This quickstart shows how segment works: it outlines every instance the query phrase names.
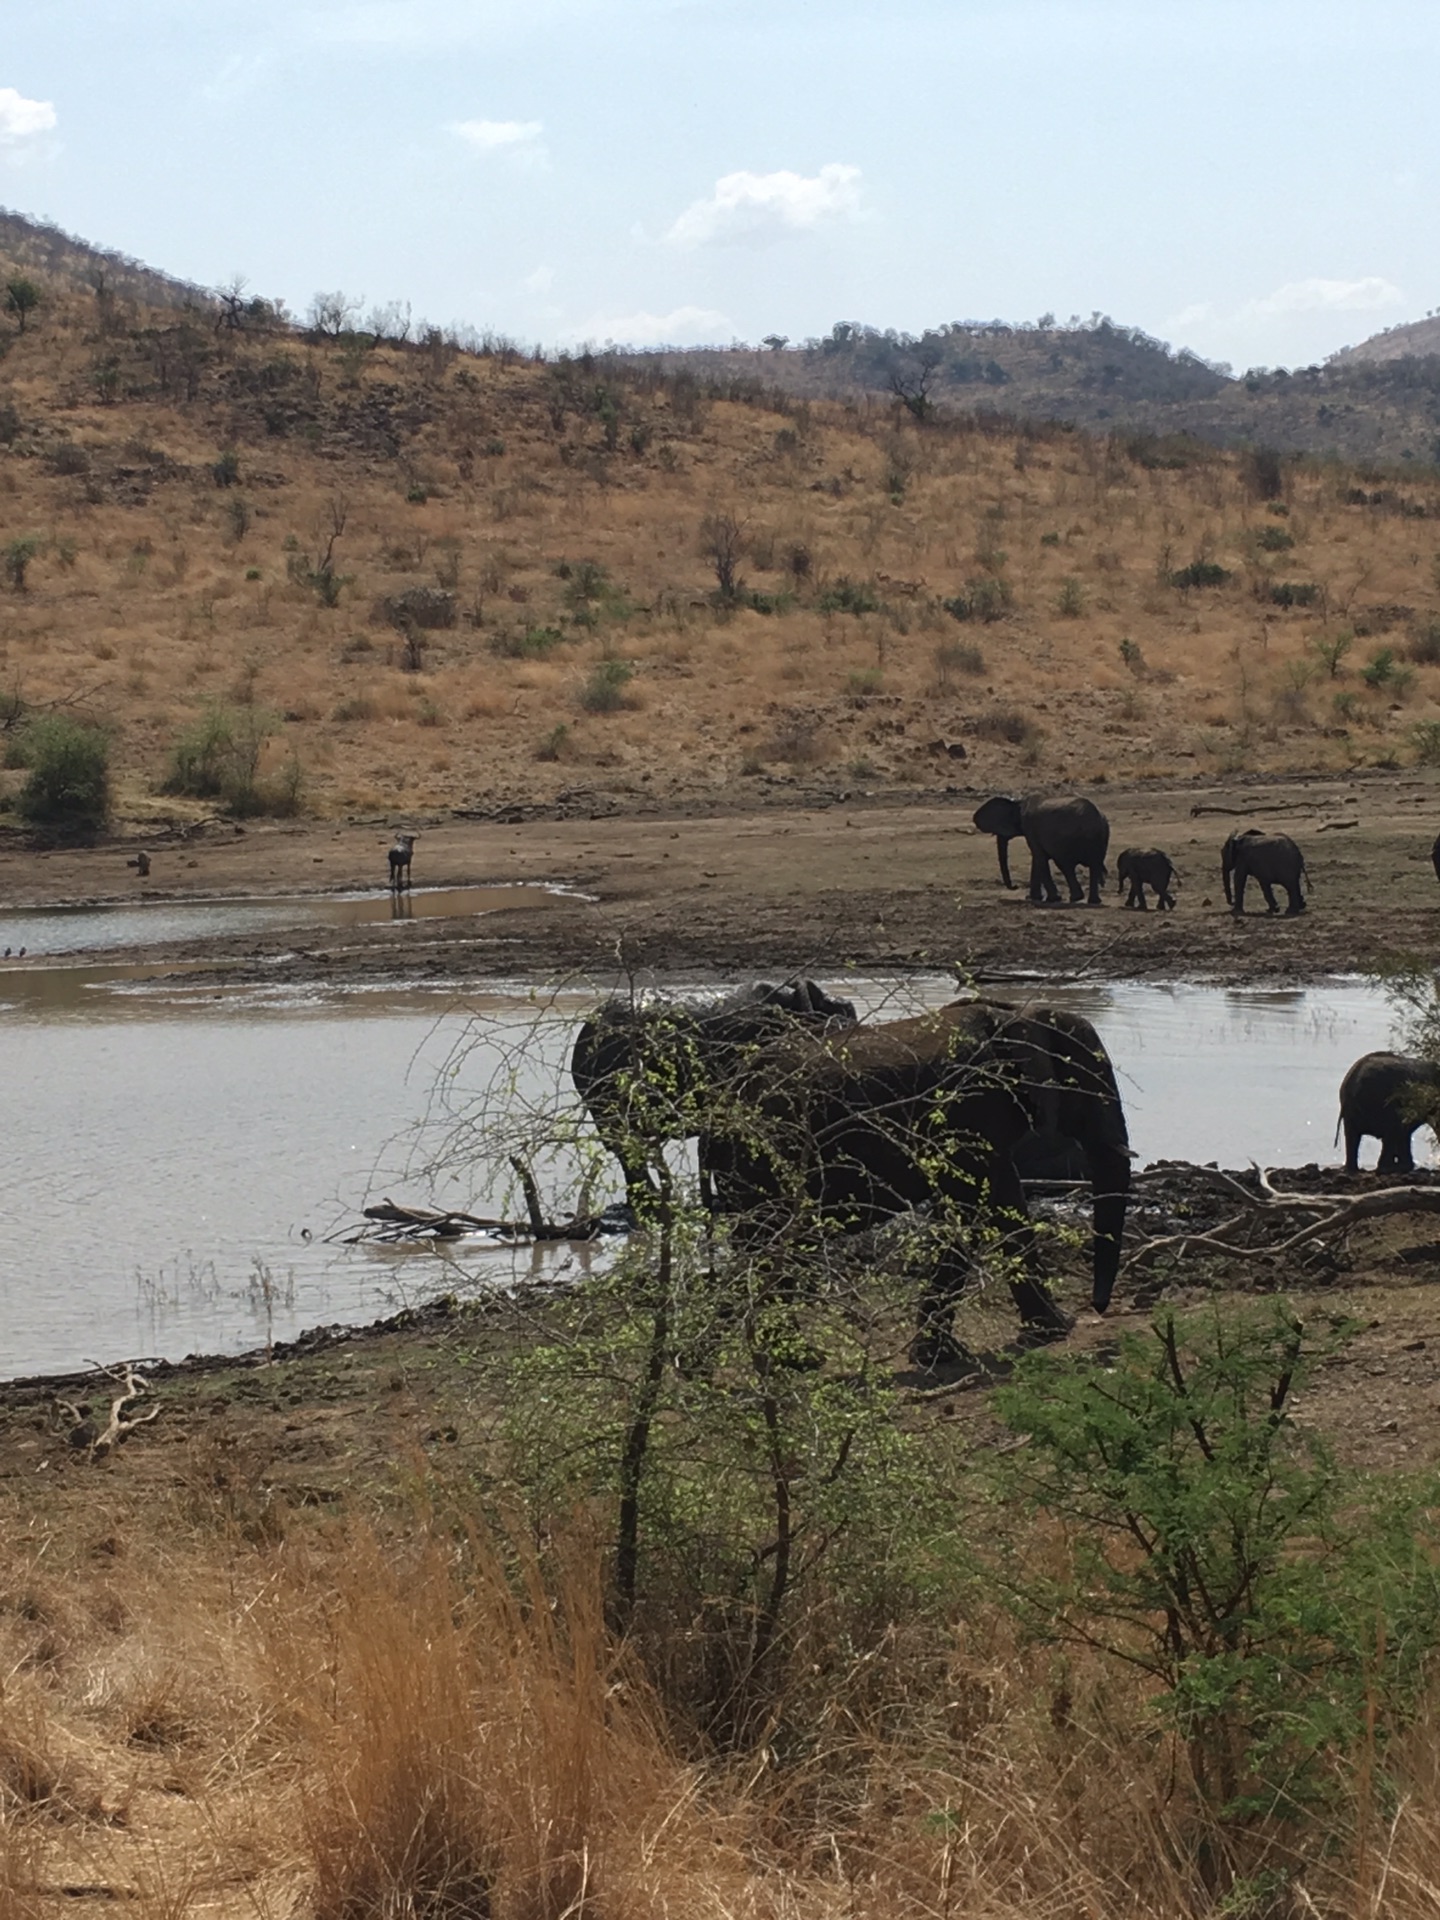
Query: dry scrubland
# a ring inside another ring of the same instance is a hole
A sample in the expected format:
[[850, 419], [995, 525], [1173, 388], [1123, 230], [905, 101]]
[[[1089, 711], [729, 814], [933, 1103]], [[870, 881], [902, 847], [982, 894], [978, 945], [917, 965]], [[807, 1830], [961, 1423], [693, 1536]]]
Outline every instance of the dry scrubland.
[[[537, 365], [513, 355], [238, 331], [54, 288], [0, 358], [0, 549], [34, 551], [0, 586], [0, 687], [7, 717], [59, 703], [112, 724], [119, 814], [153, 815], [176, 743], [218, 702], [263, 738], [262, 787], [319, 815], [545, 800], [578, 785], [696, 805], [755, 792], [767, 776], [838, 785], [1093, 785], [1106, 779], [1403, 763], [1435, 753], [1440, 706], [1440, 483], [1214, 452], [1193, 445], [942, 419], [918, 425], [894, 407], [715, 397], [693, 379], [590, 361]], [[419, 586], [453, 594], [452, 626], [402, 631], [378, 605]], [[715, 563], [715, 542], [734, 542], [735, 580], [727, 597]], [[936, 743], [964, 744], [964, 774]]]
[[[998, 1607], [974, 1596], [957, 1616], [918, 1587], [884, 1605], [796, 1566], [802, 1601], [786, 1632], [785, 1684], [756, 1699], [747, 1738], [715, 1744], [674, 1703], [714, 1685], [746, 1634], [721, 1594], [690, 1616], [685, 1555], [665, 1559], [676, 1590], [654, 1589], [642, 1629], [627, 1652], [607, 1624], [601, 1598], [608, 1508], [593, 1502], [537, 1533], [517, 1514], [490, 1533], [477, 1515], [495, 1510], [495, 1424], [457, 1364], [466, 1345], [412, 1343], [165, 1390], [166, 1413], [105, 1468], [76, 1457], [44, 1416], [6, 1426], [5, 1546], [0, 1551], [0, 1915], [21, 1920], [117, 1900], [146, 1920], [202, 1915], [620, 1920], [753, 1916], [774, 1920], [1188, 1916], [1192, 1913], [1430, 1916], [1440, 1901], [1440, 1771], [1429, 1713], [1384, 1752], [1359, 1737], [1340, 1790], [1299, 1834], [1255, 1816], [1231, 1825], [1227, 1839], [1251, 1870], [1218, 1901], [1204, 1885], [1228, 1841], [1198, 1807], [1182, 1748], [1146, 1710], [1149, 1687], [1094, 1651], [1027, 1646]], [[1013, 1523], [987, 1505], [965, 1462], [992, 1457], [998, 1433], [979, 1404], [942, 1397], [928, 1422], [928, 1462], [992, 1547]], [[1039, 1579], [1065, 1563], [1061, 1534], [1038, 1529], [1027, 1548]]]

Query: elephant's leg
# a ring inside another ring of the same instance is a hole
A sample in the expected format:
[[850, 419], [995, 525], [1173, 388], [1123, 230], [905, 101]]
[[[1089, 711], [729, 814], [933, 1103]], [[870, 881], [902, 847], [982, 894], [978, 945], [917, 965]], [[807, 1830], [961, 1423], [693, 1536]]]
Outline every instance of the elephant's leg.
[[1168, 885], [1159, 891], [1157, 906], [1157, 910], [1162, 911], [1169, 910], [1174, 912], [1176, 905], [1174, 894], [1168, 890]]
[[988, 1207], [1014, 1230], [1008, 1234], [1018, 1261], [1008, 1281], [1011, 1296], [1023, 1327], [1030, 1332], [1056, 1337], [1069, 1333], [1074, 1323], [1053, 1298], [1040, 1271], [1038, 1247], [1020, 1177], [1012, 1156], [1007, 1151], [996, 1156], [989, 1169]]
[[918, 1301], [916, 1332], [910, 1348], [910, 1356], [914, 1365], [926, 1369], [962, 1363], [972, 1357], [953, 1332], [953, 1318], [956, 1305], [970, 1272], [970, 1263], [963, 1247], [955, 1238], [947, 1244]]
[[1342, 1121], [1346, 1150], [1345, 1171], [1350, 1174], [1359, 1172], [1358, 1157], [1365, 1130], [1361, 1126], [1358, 1121], [1349, 1115], [1342, 1115]]
[[1234, 917], [1244, 917], [1244, 897], [1249, 874], [1242, 868], [1237, 865], [1233, 877], [1233, 903], [1231, 911]]
[[1032, 855], [1031, 875], [1029, 895], [1032, 902], [1058, 903], [1059, 895], [1051, 872], [1049, 856], [1036, 850]]
[[1266, 903], [1267, 913], [1275, 915], [1279, 910], [1272, 883], [1269, 879], [1257, 875], [1258, 882]]
[[1286, 911], [1288, 917], [1306, 912], [1306, 904], [1301, 892], [1299, 879], [1298, 877], [1285, 883], [1289, 901]]
[[1142, 911], [1148, 911], [1148, 904], [1145, 894], [1145, 884], [1143, 880], [1135, 883], [1133, 890], [1133, 896], [1130, 904]]
[[1382, 1137], [1382, 1150], [1376, 1171], [1391, 1173], [1408, 1173], [1414, 1170], [1411, 1129], [1394, 1128], [1387, 1131]]
[[[1088, 906], [1097, 907], [1103, 905], [1102, 890], [1102, 879], [1103, 869], [1100, 863], [1089, 865], [1089, 875]], [[1140, 905], [1144, 906], [1142, 881], [1141, 891], [1142, 897]]]
[[1078, 877], [1078, 869], [1076, 864], [1068, 864], [1059, 859], [1057, 863], [1067, 886], [1070, 904], [1079, 904], [1086, 897]]

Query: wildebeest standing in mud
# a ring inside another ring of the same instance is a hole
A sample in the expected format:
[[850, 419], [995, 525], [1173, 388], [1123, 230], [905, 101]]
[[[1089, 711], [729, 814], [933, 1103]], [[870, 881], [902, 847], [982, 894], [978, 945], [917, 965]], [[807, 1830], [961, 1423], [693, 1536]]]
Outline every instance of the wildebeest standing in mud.
[[571, 1079], [605, 1146], [619, 1162], [625, 1174], [628, 1206], [636, 1213], [658, 1197], [651, 1167], [664, 1142], [698, 1135], [715, 1091], [732, 1079], [744, 1054], [799, 1027], [821, 1030], [852, 1026], [857, 1018], [853, 1002], [828, 995], [816, 982], [797, 978], [780, 985], [753, 983], [718, 1001], [699, 1005], [664, 999], [640, 1001], [618, 997], [605, 1002], [582, 1026], [571, 1053]]
[[[971, 1218], [981, 1211], [1008, 1224], [1017, 1264], [1009, 1288], [1025, 1327], [1052, 1337], [1071, 1325], [1045, 1285], [1015, 1157], [1016, 1148], [1031, 1130], [1073, 1138], [1086, 1156], [1093, 1192], [1093, 1305], [1104, 1312], [1117, 1277], [1130, 1180], [1129, 1139], [1113, 1066], [1092, 1024], [1065, 1010], [974, 999], [910, 1019], [827, 1034], [793, 1033], [749, 1056], [702, 1143], [718, 1209], [741, 1217], [752, 1236], [870, 1228], [916, 1206]], [[920, 1302], [913, 1356], [918, 1365], [935, 1366], [964, 1357], [951, 1329], [954, 1308], [969, 1271], [968, 1255], [952, 1230]]]
[[410, 887], [413, 850], [417, 835], [411, 834], [400, 834], [389, 850], [388, 859], [391, 891], [399, 891]]

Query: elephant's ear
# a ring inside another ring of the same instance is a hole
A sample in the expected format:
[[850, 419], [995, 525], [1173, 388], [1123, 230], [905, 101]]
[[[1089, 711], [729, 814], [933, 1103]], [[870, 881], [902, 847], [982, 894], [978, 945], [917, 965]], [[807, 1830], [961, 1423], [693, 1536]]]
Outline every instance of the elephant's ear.
[[1054, 1132], [1060, 1130], [1062, 1086], [1053, 1033], [1043, 1012], [1026, 1015], [1014, 1014], [1000, 1023], [996, 1037], [1007, 1064], [1007, 1074], [1038, 1132]]
[[995, 795], [983, 803], [973, 815], [973, 823], [979, 831], [1002, 837], [1015, 838], [1021, 834], [1020, 801], [1015, 796]]

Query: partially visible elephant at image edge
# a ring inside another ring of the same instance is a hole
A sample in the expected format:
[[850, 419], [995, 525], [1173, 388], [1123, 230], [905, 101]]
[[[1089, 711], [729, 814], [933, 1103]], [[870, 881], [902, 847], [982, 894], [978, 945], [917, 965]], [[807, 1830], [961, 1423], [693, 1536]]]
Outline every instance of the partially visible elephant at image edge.
[[1083, 866], [1089, 873], [1088, 905], [1101, 906], [1110, 829], [1108, 819], [1092, 801], [1079, 796], [1030, 796], [1022, 799], [1009, 795], [996, 795], [985, 801], [972, 817], [977, 830], [995, 835], [1000, 872], [1005, 887], [1013, 887], [1008, 860], [1009, 840], [1023, 836], [1031, 854], [1029, 897], [1032, 902], [1058, 903], [1059, 897], [1050, 869], [1052, 860], [1066, 879], [1071, 905], [1087, 898], [1076, 873]]
[[1246, 882], [1253, 877], [1260, 887], [1270, 914], [1279, 912], [1274, 886], [1282, 886], [1288, 895], [1287, 916], [1299, 915], [1307, 909], [1301, 883], [1308, 878], [1304, 857], [1296, 842], [1285, 834], [1252, 828], [1230, 834], [1222, 849], [1222, 879], [1227, 903], [1237, 917], [1243, 914]]
[[1363, 1056], [1349, 1068], [1339, 1088], [1340, 1116], [1336, 1135], [1344, 1129], [1347, 1173], [1359, 1172], [1358, 1158], [1361, 1141], [1367, 1135], [1381, 1140], [1378, 1172], [1413, 1172], [1412, 1134], [1423, 1124], [1434, 1129], [1440, 1116], [1440, 1064], [1380, 1050]]

